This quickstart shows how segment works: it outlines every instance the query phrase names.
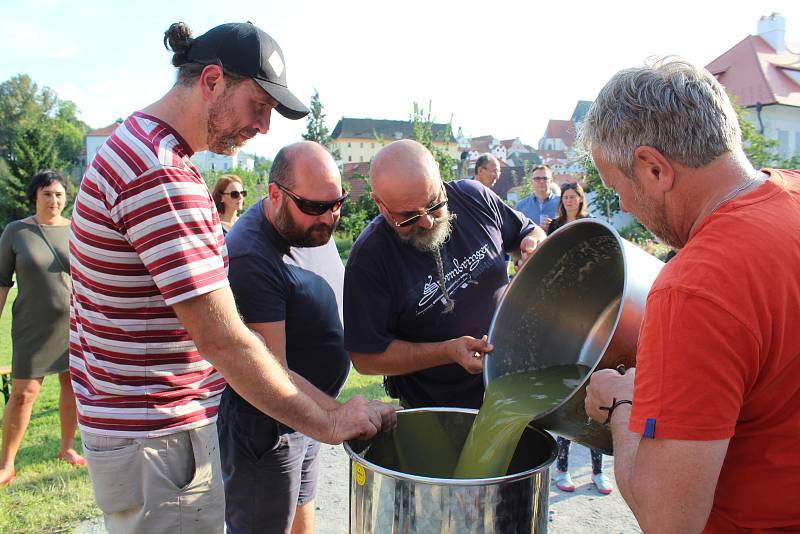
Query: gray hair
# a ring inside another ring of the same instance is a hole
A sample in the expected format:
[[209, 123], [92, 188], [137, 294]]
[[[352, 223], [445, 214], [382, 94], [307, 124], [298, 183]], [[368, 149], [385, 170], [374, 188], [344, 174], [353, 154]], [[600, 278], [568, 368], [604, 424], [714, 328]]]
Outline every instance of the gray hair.
[[606, 160], [627, 175], [632, 177], [634, 150], [641, 146], [648, 146], [656, 149], [666, 157], [692, 168], [704, 167], [722, 154], [732, 152], [741, 147], [741, 132], [736, 112], [723, 88], [711, 73], [679, 58], [652, 59], [643, 67], [626, 69], [619, 72], [606, 84], [592, 105], [579, 131], [578, 146], [589, 155], [594, 148], [599, 149]]

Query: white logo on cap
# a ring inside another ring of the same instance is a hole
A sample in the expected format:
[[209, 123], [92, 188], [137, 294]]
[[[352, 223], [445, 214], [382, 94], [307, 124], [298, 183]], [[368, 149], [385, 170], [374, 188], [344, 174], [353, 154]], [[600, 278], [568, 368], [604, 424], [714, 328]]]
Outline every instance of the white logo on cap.
[[270, 65], [278, 77], [282, 75], [284, 68], [284, 63], [276, 49], [270, 56], [268, 60]]

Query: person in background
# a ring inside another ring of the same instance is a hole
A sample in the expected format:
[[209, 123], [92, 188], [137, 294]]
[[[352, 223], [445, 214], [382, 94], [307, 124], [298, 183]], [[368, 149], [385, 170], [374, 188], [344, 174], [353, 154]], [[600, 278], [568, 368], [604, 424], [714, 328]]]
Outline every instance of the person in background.
[[540, 164], [533, 168], [531, 176], [531, 182], [533, 194], [521, 200], [517, 205], [516, 209], [541, 226], [544, 231], [547, 232], [550, 224], [556, 215], [556, 210], [560, 202], [558, 194], [554, 193], [551, 189], [552, 181], [552, 170], [546, 165]]
[[500, 164], [496, 157], [489, 153], [485, 153], [478, 157], [475, 164], [475, 172], [474, 179], [478, 181], [487, 187], [492, 188], [499, 178], [501, 171]]
[[[555, 219], [552, 220], [548, 230], [548, 236], [564, 225], [576, 220], [589, 217], [588, 206], [586, 202], [584, 190], [576, 181], [572, 183], [566, 183], [561, 186], [561, 195]], [[557, 436], [558, 449], [557, 466], [553, 479], [557, 488], [566, 492], [574, 492], [576, 488], [568, 469], [568, 461], [571, 444], [570, 440]], [[600, 451], [590, 449], [592, 468], [591, 480], [601, 494], [606, 495], [612, 493], [614, 488], [608, 476], [603, 473], [602, 466], [603, 459]]]
[[548, 235], [566, 224], [575, 220], [589, 217], [588, 204], [586, 200], [584, 191], [580, 184], [576, 182], [566, 183], [561, 186], [561, 195], [556, 214], [548, 229]]
[[60, 382], [59, 408], [61, 440], [57, 458], [75, 466], [85, 466], [85, 459], [73, 448], [77, 421], [76, 403], [69, 374], [68, 340], [69, 324], [70, 281], [68, 236], [70, 221], [61, 215], [65, 205], [67, 180], [55, 171], [43, 171], [32, 178], [28, 186], [27, 198], [35, 207], [35, 215], [8, 224], [0, 237], [0, 313], [4, 306], [15, 275], [19, 291], [12, 308], [12, 386], [9, 401], [5, 408], [2, 429], [2, 456], [0, 460], [0, 486], [9, 484], [16, 477], [15, 458], [30, 419], [33, 405], [39, 393], [45, 376], [57, 374]]
[[222, 226], [223, 234], [227, 234], [238, 219], [238, 214], [242, 209], [247, 192], [243, 187], [242, 181], [237, 175], [231, 174], [227, 174], [219, 177], [216, 182], [212, 192], [212, 196], [219, 214], [220, 222]]

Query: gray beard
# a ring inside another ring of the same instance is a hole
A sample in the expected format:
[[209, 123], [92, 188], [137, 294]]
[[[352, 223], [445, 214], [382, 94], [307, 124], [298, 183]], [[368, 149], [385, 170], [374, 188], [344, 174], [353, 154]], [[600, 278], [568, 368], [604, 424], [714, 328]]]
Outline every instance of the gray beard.
[[456, 215], [454, 214], [449, 214], [440, 218], [434, 220], [433, 226], [430, 230], [425, 230], [418, 227], [414, 227], [411, 232], [405, 235], [398, 233], [397, 235], [402, 242], [407, 244], [422, 252], [431, 252], [437, 249], [448, 240], [452, 231], [452, 222]]

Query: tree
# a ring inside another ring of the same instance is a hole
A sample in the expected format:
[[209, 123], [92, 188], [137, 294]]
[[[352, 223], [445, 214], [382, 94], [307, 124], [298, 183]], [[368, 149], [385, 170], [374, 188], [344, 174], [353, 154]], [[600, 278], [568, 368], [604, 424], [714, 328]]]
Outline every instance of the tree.
[[747, 118], [745, 109], [735, 104], [732, 97], [732, 102], [737, 114], [742, 134], [742, 139], [744, 151], [752, 165], [758, 169], [764, 167], [774, 166], [778, 163], [778, 154], [777, 152], [778, 144], [777, 140], [768, 139], [762, 134], [758, 132], [754, 124]]
[[378, 215], [378, 209], [370, 194], [371, 190], [367, 177], [356, 173], [350, 180], [351, 183], [361, 180], [365, 186], [363, 192], [359, 198], [355, 199], [351, 197], [348, 201], [343, 204], [339, 224], [339, 231], [347, 236], [354, 241], [360, 234], [370, 221]]
[[606, 187], [602, 181], [599, 172], [591, 158], [586, 156], [583, 163], [586, 188], [586, 192], [594, 192], [595, 194], [593, 201], [595, 208], [599, 210], [607, 221], [610, 221], [614, 215], [620, 211], [618, 196], [614, 190]]
[[4, 225], [13, 220], [29, 215], [30, 207], [24, 195], [29, 179], [44, 169], [68, 171], [79, 165], [84, 134], [89, 128], [77, 118], [78, 110], [74, 103], [60, 100], [52, 90], [46, 87], [40, 88], [25, 74], [14, 77], [0, 84], [0, 158], [5, 163], [4, 172], [0, 173], [0, 225]]
[[314, 93], [311, 99], [311, 106], [309, 115], [307, 116], [306, 133], [301, 135], [303, 139], [317, 142], [329, 150], [336, 160], [341, 159], [338, 150], [331, 148], [332, 140], [330, 136], [330, 132], [325, 123], [325, 114], [323, 110], [323, 105], [319, 96], [319, 92], [315, 89]]
[[[444, 181], [451, 181], [457, 179], [457, 160], [447, 153], [452, 135], [452, 117], [443, 130], [436, 131], [432, 111], [431, 101], [426, 112], [418, 103], [414, 102], [411, 118], [412, 126], [412, 138], [430, 150], [439, 165], [441, 177]], [[444, 143], [444, 150], [433, 143], [438, 141]]]

